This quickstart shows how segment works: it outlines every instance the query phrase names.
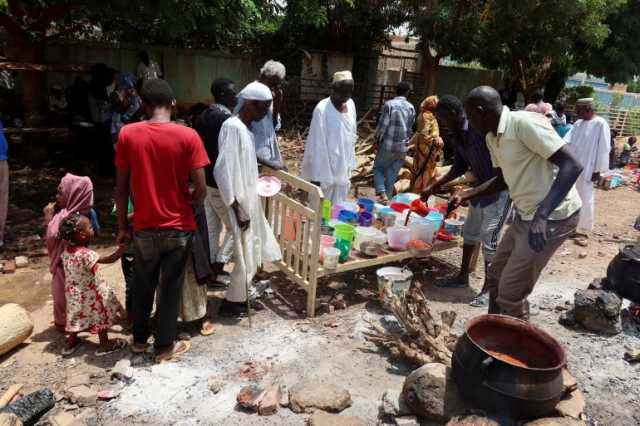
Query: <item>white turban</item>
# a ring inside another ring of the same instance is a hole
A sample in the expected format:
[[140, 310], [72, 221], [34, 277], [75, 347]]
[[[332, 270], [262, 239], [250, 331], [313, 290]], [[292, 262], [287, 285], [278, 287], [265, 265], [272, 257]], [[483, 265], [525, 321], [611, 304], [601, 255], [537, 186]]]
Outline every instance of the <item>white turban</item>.
[[269, 87], [260, 82], [254, 81], [243, 88], [239, 93], [237, 97], [238, 99], [238, 103], [234, 111], [237, 115], [245, 101], [249, 100], [262, 101], [272, 101], [272, 93]]
[[576, 101], [576, 105], [593, 105], [594, 103], [594, 99], [592, 98], [581, 98]]
[[334, 73], [332, 80], [332, 83], [336, 83], [342, 81], [353, 80], [352, 74], [351, 71], [345, 70], [347, 71], [341, 71]]

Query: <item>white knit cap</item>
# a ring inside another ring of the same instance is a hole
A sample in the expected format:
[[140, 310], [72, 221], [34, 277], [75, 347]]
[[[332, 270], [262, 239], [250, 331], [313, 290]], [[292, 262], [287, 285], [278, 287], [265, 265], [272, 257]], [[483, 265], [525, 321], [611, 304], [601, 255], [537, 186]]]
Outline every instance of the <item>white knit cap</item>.
[[336, 83], [342, 81], [353, 80], [353, 77], [351, 71], [347, 70], [334, 73], [332, 80], [332, 83]]
[[272, 100], [272, 93], [268, 86], [256, 81], [250, 83], [244, 88], [240, 92], [237, 97], [239, 98], [247, 100], [268, 101]]
[[594, 103], [594, 99], [592, 98], [581, 98], [576, 101], [576, 105], [593, 105]]

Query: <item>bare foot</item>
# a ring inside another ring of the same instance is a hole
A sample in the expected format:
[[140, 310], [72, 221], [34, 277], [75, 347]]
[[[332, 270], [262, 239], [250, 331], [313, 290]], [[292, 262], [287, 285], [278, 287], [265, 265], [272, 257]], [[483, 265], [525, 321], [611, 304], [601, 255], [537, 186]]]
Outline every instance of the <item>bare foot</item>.
[[200, 333], [203, 336], [208, 336], [214, 333], [215, 332], [215, 328], [212, 322], [205, 318], [202, 322]]

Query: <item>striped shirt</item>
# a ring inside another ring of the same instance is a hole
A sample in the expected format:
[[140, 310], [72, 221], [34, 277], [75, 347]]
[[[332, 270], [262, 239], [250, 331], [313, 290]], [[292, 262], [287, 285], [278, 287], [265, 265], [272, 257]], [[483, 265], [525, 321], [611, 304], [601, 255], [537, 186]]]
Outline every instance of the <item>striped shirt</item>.
[[399, 96], [384, 103], [378, 124], [376, 134], [376, 138], [381, 149], [390, 152], [407, 153], [409, 141], [412, 135], [415, 118], [415, 110], [412, 104], [404, 97]]
[[[466, 119], [462, 131], [454, 132], [452, 137], [454, 152], [454, 160], [451, 171], [459, 176], [471, 170], [477, 179], [480, 185], [496, 176], [496, 172], [492, 165], [491, 156], [487, 146], [483, 135], [478, 131], [470, 127]], [[500, 194], [496, 193], [480, 197], [470, 202], [474, 206], [484, 207], [497, 201]]]

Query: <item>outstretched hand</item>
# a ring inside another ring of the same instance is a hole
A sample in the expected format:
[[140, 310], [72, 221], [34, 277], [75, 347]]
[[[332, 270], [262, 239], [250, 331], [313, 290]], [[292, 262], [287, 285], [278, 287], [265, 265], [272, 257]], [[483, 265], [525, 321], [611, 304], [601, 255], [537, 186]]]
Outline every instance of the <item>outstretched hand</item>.
[[127, 229], [120, 229], [118, 232], [116, 239], [116, 244], [120, 247], [125, 246], [125, 248], [127, 247], [131, 240], [131, 231]]
[[547, 219], [539, 217], [534, 217], [531, 224], [529, 232], [529, 244], [532, 250], [538, 253], [543, 250], [547, 240]]

